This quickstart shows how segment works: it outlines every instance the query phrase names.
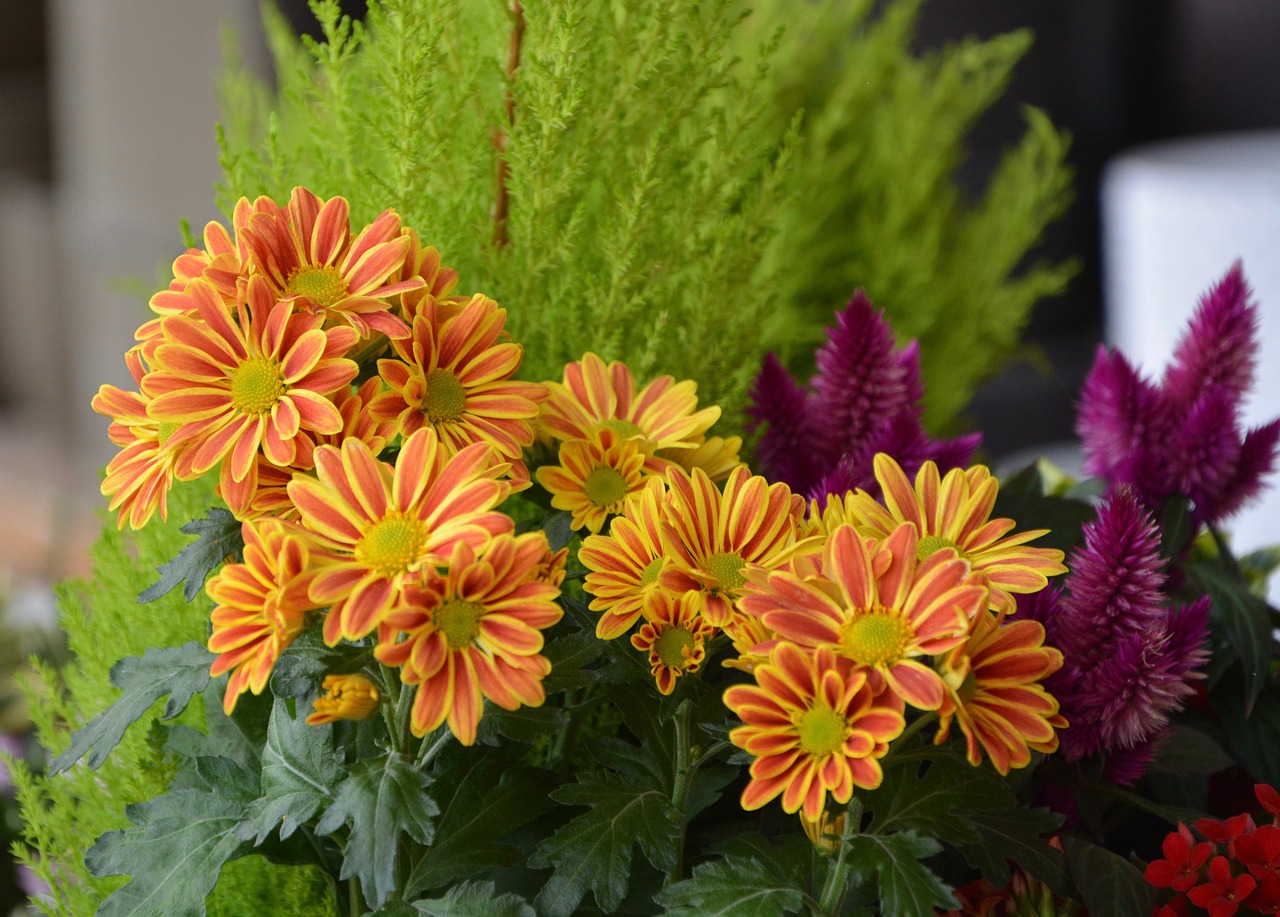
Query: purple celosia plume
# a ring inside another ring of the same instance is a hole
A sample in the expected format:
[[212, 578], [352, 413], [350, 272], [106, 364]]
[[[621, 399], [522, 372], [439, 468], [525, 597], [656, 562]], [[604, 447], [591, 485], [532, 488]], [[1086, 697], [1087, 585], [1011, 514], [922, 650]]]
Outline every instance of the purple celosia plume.
[[1084, 447], [1086, 472], [1106, 478], [1112, 485], [1129, 485], [1148, 508], [1156, 511], [1169, 496], [1179, 493], [1191, 501], [1195, 520], [1213, 523], [1235, 512], [1262, 488], [1262, 478], [1274, 468], [1280, 437], [1280, 420], [1244, 432], [1240, 427], [1242, 401], [1252, 386], [1257, 352], [1257, 306], [1250, 302], [1250, 291], [1238, 261], [1221, 281], [1203, 296], [1159, 385], [1143, 378], [1123, 355], [1100, 348], [1082, 390], [1077, 425]]
[[876, 311], [863, 291], [859, 290], [827, 331], [828, 340], [816, 353], [817, 371], [806, 388], [798, 384], [770, 353], [752, 387], [749, 412], [755, 425], [766, 425], [756, 449], [756, 465], [763, 474], [813, 498], [858, 488], [873, 490], [876, 485], [871, 461], [878, 452], [888, 453], [911, 475], [930, 459], [936, 462], [942, 472], [967, 464], [981, 439], [977, 433], [946, 440], [933, 440], [923, 430], [922, 388], [916, 343], [897, 349], [893, 332], [882, 313]]
[[1024, 614], [1045, 624], [1047, 642], [1063, 651], [1064, 665], [1045, 685], [1058, 700], [1069, 725], [1061, 741], [1068, 760], [1076, 760], [1105, 753], [1116, 761], [1115, 774], [1131, 784], [1141, 773], [1168, 722], [1169, 714], [1182, 706], [1200, 676], [1197, 671], [1207, 660], [1208, 596], [1184, 606], [1171, 606], [1164, 590], [1166, 581], [1157, 525], [1130, 489], [1121, 485], [1099, 509], [1097, 520], [1084, 526], [1084, 547], [1074, 551], [1062, 590], [1047, 589], [1019, 605]]

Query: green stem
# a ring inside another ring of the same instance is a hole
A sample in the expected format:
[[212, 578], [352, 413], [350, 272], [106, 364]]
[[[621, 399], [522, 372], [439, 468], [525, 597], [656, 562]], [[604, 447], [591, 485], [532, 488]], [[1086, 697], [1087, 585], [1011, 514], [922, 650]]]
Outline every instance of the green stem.
[[675, 863], [664, 884], [669, 885], [683, 879], [684, 850], [687, 825], [686, 810], [688, 794], [696, 767], [691, 755], [691, 735], [692, 703], [686, 699], [679, 706], [675, 715], [674, 770], [671, 800], [679, 822], [679, 833], [676, 845]]
[[836, 859], [828, 871], [819, 903], [820, 913], [826, 917], [834, 917], [838, 914], [847, 890], [849, 874], [853, 865], [847, 856], [849, 838], [859, 833], [863, 810], [863, 803], [855, 794], [848, 803], [844, 836], [839, 847]]
[[416, 769], [422, 769], [442, 750], [453, 736], [452, 732], [446, 727], [441, 727], [430, 738], [430, 740], [424, 739], [415, 764]]
[[1243, 579], [1243, 575], [1240, 569], [1238, 562], [1221, 532], [1214, 525], [1208, 525], [1207, 528], [1219, 552], [1220, 558], [1227, 568], [1229, 572], [1239, 579]]

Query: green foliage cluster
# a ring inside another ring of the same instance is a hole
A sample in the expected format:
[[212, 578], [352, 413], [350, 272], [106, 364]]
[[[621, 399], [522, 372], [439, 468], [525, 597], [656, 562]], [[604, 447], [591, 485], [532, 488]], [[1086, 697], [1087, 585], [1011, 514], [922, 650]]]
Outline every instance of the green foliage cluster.
[[1064, 139], [1039, 112], [1029, 112], [1027, 136], [1007, 156], [980, 201], [970, 205], [953, 179], [966, 133], [1001, 92], [1030, 39], [1025, 33], [965, 42], [920, 59], [908, 51], [919, 0], [901, 0], [872, 20], [870, 0], [811, 3], [730, 0], [581, 3], [545, 0], [524, 5], [516, 66], [512, 66], [513, 17], [504, 4], [435, 0], [380, 0], [362, 25], [341, 19], [335, 1], [314, 3], [326, 40], [301, 47], [280, 21], [268, 19], [279, 84], [271, 90], [239, 71], [225, 87], [222, 206], [262, 193], [283, 201], [295, 184], [348, 198], [359, 221], [391, 205], [461, 272], [463, 292], [484, 291], [508, 308], [512, 336], [526, 345], [525, 377], [557, 378], [564, 363], [589, 350], [628, 362], [641, 380], [663, 373], [697, 380], [703, 401], [723, 404], [729, 422], [739, 421], [747, 387], [767, 348], [806, 354], [855, 287], [864, 286], [904, 336], [921, 338], [930, 426], [944, 427], [1015, 346], [1034, 301], [1064, 288], [1070, 265], [1023, 267], [1024, 255], [1069, 199]]

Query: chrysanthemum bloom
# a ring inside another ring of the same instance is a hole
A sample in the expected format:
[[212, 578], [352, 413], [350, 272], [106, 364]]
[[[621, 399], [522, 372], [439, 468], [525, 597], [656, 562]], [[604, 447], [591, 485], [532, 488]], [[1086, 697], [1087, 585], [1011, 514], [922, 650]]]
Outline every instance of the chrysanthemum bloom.
[[693, 448], [660, 450], [657, 454], [658, 458], [673, 462], [690, 474], [694, 468], [700, 468], [715, 482], [725, 481], [733, 470], [743, 465], [740, 455], [742, 440], [741, 436], [722, 437], [714, 436], [708, 438]]
[[[386, 618], [375, 654], [383, 664], [400, 667], [403, 682], [417, 687], [410, 725], [414, 734], [422, 737], [445, 722], [463, 745], [473, 745], [485, 698], [505, 709], [541, 705], [545, 697], [541, 681], [551, 670], [550, 662], [541, 653], [544, 644], [543, 631], [561, 619], [557, 588], [538, 578], [537, 571], [548, 544], [540, 531], [519, 536], [499, 535], [479, 554], [465, 541], [456, 541], [443, 576], [429, 570], [423, 583], [406, 587], [396, 608]], [[394, 643], [385, 635], [397, 631], [403, 636]]]
[[247, 302], [237, 307], [238, 325], [224, 309], [210, 285], [197, 278], [190, 286], [199, 316], [175, 315], [162, 319], [163, 343], [155, 348], [154, 369], [142, 380], [143, 393], [152, 398], [146, 410], [156, 422], [179, 424], [172, 437], [186, 447], [176, 471], [182, 480], [199, 476], [222, 460], [219, 490], [235, 514], [246, 512], [256, 488], [255, 459], [260, 450], [275, 465], [288, 466], [295, 460], [302, 429], [331, 434], [341, 429], [342, 419], [328, 396], [344, 388], [355, 377], [357, 365], [343, 356], [356, 338], [351, 328], [322, 329], [323, 317], [295, 312], [290, 302], [276, 302], [266, 284], [256, 277], [249, 281]]
[[933, 440], [924, 433], [918, 348], [914, 341], [904, 349], [897, 348], [894, 332], [881, 312], [877, 312], [860, 289], [827, 331], [828, 341], [816, 352], [817, 372], [806, 387], [797, 384], [773, 354], [769, 354], [750, 392], [753, 404], [749, 411], [756, 424], [767, 424], [756, 448], [757, 465], [772, 480], [784, 481], [795, 491], [815, 499], [857, 488], [874, 489], [872, 458], [885, 451], [913, 471], [930, 459], [947, 469], [967, 464], [981, 437], [973, 434], [950, 440]]
[[879, 786], [883, 775], [878, 760], [904, 728], [902, 712], [875, 695], [864, 672], [840, 666], [831, 651], [822, 648], [810, 653], [790, 643], [780, 643], [768, 662], [755, 670], [756, 685], [737, 685], [725, 690], [724, 702], [744, 724], [730, 731], [729, 740], [755, 757], [749, 772], [752, 779], [742, 794], [741, 803], [746, 811], [757, 809], [780, 795], [783, 810], [816, 822], [826, 809], [828, 792], [837, 804], [848, 804], [855, 786], [870, 789]]
[[217, 605], [212, 612], [212, 632], [208, 644], [209, 651], [219, 654], [211, 666], [212, 677], [231, 671], [224, 697], [224, 710], [230, 715], [240, 695], [247, 690], [259, 695], [265, 687], [277, 658], [303, 629], [306, 613], [322, 606], [309, 598], [309, 589], [317, 572], [310, 562], [307, 533], [281, 520], [266, 519], [241, 525], [244, 542], [243, 563], [228, 564], [206, 582], [206, 591]]
[[771, 570], [786, 562], [789, 553], [796, 545], [797, 527], [804, 510], [804, 499], [782, 483], [772, 484], [742, 466], [732, 471], [721, 492], [706, 473], [696, 468], [691, 475], [678, 468], [668, 471], [669, 493], [663, 527], [665, 552], [671, 562], [658, 578], [662, 588], [675, 592], [694, 591], [701, 597], [703, 614], [713, 626], [722, 628], [729, 624], [746, 581], [745, 572], [751, 564]]
[[365, 676], [357, 674], [332, 674], [325, 676], [321, 686], [326, 693], [314, 701], [313, 710], [305, 722], [309, 725], [319, 725], [342, 720], [362, 720], [368, 718], [377, 708], [380, 698], [380, 693], [376, 686]]
[[914, 487], [897, 462], [884, 453], [874, 456], [875, 476], [883, 491], [884, 506], [864, 491], [845, 498], [844, 513], [862, 535], [885, 539], [902, 521], [914, 524], [918, 537], [917, 549], [921, 557], [948, 547], [970, 563], [971, 569], [985, 577], [990, 589], [991, 608], [1003, 615], [1017, 610], [1013, 595], [1036, 592], [1047, 586], [1048, 578], [1065, 572], [1062, 550], [1027, 546], [1027, 543], [1049, 532], [1045, 528], [1010, 534], [1017, 524], [1011, 519], [989, 518], [998, 493], [998, 483], [986, 467], [978, 464], [967, 469], [953, 469], [942, 478], [934, 462], [925, 462], [917, 473]]
[[651, 671], [659, 691], [664, 695], [671, 694], [679, 677], [698, 670], [706, 657], [706, 643], [715, 636], [716, 630], [700, 614], [697, 601], [687, 593], [673, 596], [660, 591], [651, 595], [644, 608], [645, 621], [630, 640], [634, 648], [648, 654]]
[[661, 478], [650, 476], [638, 498], [626, 504], [621, 514], [613, 519], [608, 535], [592, 534], [584, 539], [577, 558], [588, 569], [583, 588], [592, 596], [589, 609], [602, 613], [596, 627], [596, 635], [602, 639], [613, 639], [625, 633], [639, 619], [648, 596], [658, 588], [658, 579], [666, 563], [662, 539], [662, 524], [666, 486]]
[[[117, 523], [122, 529], [127, 519], [131, 529], [141, 529], [158, 509], [162, 519], [167, 519], [167, 494], [172, 486], [183, 447], [171, 440], [177, 425], [157, 422], [146, 414], [150, 399], [140, 392], [128, 392], [111, 385], [102, 385], [92, 401], [92, 409], [111, 418], [108, 436], [121, 450], [108, 464], [100, 489], [102, 494], [111, 497], [108, 509], [119, 510]], [[135, 382], [140, 387], [146, 371], [139, 348], [132, 348], [126, 355], [126, 363]]]
[[522, 360], [523, 346], [503, 340], [506, 311], [489, 298], [477, 293], [458, 313], [442, 320], [433, 304], [413, 318], [412, 337], [392, 342], [397, 359], [378, 360], [378, 368], [389, 389], [374, 399], [370, 410], [377, 419], [394, 419], [401, 434], [405, 437], [428, 425], [433, 428], [443, 446], [455, 452], [474, 442], [485, 441], [513, 465], [520, 462], [523, 449], [533, 444], [532, 422], [546, 390], [539, 384], [512, 380]]
[[404, 321], [390, 311], [389, 298], [424, 285], [421, 278], [398, 279], [412, 242], [401, 234], [400, 218], [393, 210], [386, 210], [352, 240], [348, 202], [340, 196], [323, 201], [308, 189], [294, 188], [286, 209], [265, 198], [259, 198], [242, 231], [253, 268], [267, 278], [276, 296], [296, 303], [300, 309], [350, 324], [365, 338], [378, 331], [393, 339], [406, 336], [410, 330]]
[[1006, 776], [1011, 768], [1021, 768], [1030, 763], [1030, 750], [1051, 754], [1059, 745], [1055, 729], [1066, 728], [1066, 720], [1058, 713], [1059, 704], [1040, 684], [1062, 666], [1062, 654], [1056, 649], [1044, 646], [1044, 627], [1037, 621], [1022, 620], [1001, 622], [998, 616], [986, 612], [978, 614], [968, 640], [939, 663], [948, 692], [940, 713], [940, 726], [934, 741], [939, 745], [948, 737], [953, 720], [966, 737], [968, 763], [978, 767], [984, 750], [998, 772]]
[[585, 528], [592, 533], [599, 533], [608, 517], [622, 513], [629, 503], [637, 499], [647, 483], [644, 469], [646, 455], [637, 440], [625, 438], [607, 426], [594, 431], [590, 439], [566, 441], [561, 445], [558, 456], [559, 464], [542, 466], [535, 471], [537, 481], [552, 497], [551, 506], [571, 513], [571, 527], [576, 530]]
[[539, 421], [542, 430], [561, 441], [589, 439], [597, 429], [607, 426], [623, 436], [641, 441], [648, 460], [648, 471], [661, 474], [673, 462], [654, 454], [660, 450], [667, 452], [695, 448], [705, 443], [705, 433], [721, 415], [720, 407], [714, 406], [697, 410], [696, 383], [687, 380], [678, 383], [670, 376], [661, 376], [638, 391], [630, 369], [617, 360], [607, 365], [595, 353], [587, 353], [582, 360], [566, 364], [562, 382], [547, 381], [548, 398], [543, 403]]
[[[167, 288], [153, 295], [149, 303], [152, 310], [161, 315], [193, 313], [197, 308], [187, 289], [192, 280], [201, 279], [213, 286], [227, 310], [233, 311], [238, 300], [241, 286], [249, 274], [248, 253], [242, 237], [234, 239], [223, 225], [211, 220], [205, 227], [203, 234], [204, 249], [189, 249], [175, 259], [172, 266], [173, 278]], [[252, 209], [248, 199], [242, 197], [236, 205], [233, 217], [233, 226], [236, 230], [246, 222]]]
[[1085, 471], [1131, 488], [1148, 510], [1159, 512], [1165, 499], [1176, 492], [1191, 500], [1193, 516], [1199, 522], [1216, 522], [1234, 513], [1262, 489], [1262, 479], [1274, 469], [1280, 444], [1280, 420], [1244, 432], [1240, 412], [1253, 383], [1257, 349], [1257, 306], [1250, 301], [1251, 292], [1238, 261], [1220, 282], [1203, 296], [1159, 385], [1142, 377], [1123, 355], [1099, 348], [1094, 365], [1082, 388], [1077, 423], [1085, 454]]
[[903, 522], [883, 543], [868, 542], [849, 525], [839, 526], [828, 539], [823, 552], [820, 576], [802, 578], [789, 571], [752, 572], [742, 606], [745, 612], [759, 617], [781, 639], [809, 648], [826, 648], [866, 671], [875, 691], [885, 684], [902, 700], [920, 709], [936, 710], [943, 704], [945, 693], [941, 675], [920, 659], [948, 652], [966, 641], [974, 619], [986, 609], [987, 591], [980, 577], [972, 576], [968, 564], [950, 551], [940, 551], [918, 561], [915, 527]]
[[357, 640], [374, 630], [399, 599], [404, 589], [423, 577], [425, 568], [445, 565], [460, 541], [478, 550], [492, 537], [512, 531], [512, 519], [492, 509], [508, 495], [511, 486], [500, 479], [508, 465], [495, 461], [490, 447], [480, 442], [450, 457], [427, 428], [404, 440], [394, 468], [378, 460], [366, 444], [357, 439], [346, 440], [340, 449], [323, 445], [315, 451], [317, 478], [297, 474], [287, 487], [289, 498], [297, 506], [302, 524], [326, 541], [326, 559], [312, 586], [312, 599], [331, 608], [325, 621], [324, 638], [332, 646], [342, 639]]

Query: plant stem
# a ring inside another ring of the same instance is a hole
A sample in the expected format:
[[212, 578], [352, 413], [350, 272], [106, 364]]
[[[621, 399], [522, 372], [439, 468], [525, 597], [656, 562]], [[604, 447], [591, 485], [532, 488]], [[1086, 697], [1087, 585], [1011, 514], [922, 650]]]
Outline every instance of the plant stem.
[[519, 66], [525, 23], [524, 13], [520, 0], [512, 0], [511, 5], [512, 26], [506, 70], [507, 80], [504, 102], [505, 124], [495, 133], [494, 142], [498, 152], [497, 178], [494, 211], [494, 248], [500, 250], [508, 244], [507, 224], [509, 211], [508, 167], [506, 152], [511, 130], [515, 121], [515, 100], [513, 87], [515, 73]]
[[416, 769], [422, 769], [441, 751], [452, 737], [452, 732], [446, 727], [441, 727], [428, 739], [424, 739], [423, 743], [415, 763]]
[[820, 913], [829, 917], [834, 917], [838, 914], [847, 890], [849, 875], [852, 865], [847, 856], [848, 846], [847, 839], [859, 833], [864, 804], [855, 794], [848, 804], [844, 837], [840, 844], [835, 862], [830, 868], [827, 874], [819, 903]]
[[696, 768], [692, 759], [691, 736], [692, 703], [686, 699], [679, 705], [675, 717], [674, 768], [671, 801], [679, 821], [679, 831], [675, 854], [675, 863], [664, 884], [669, 885], [683, 879], [684, 849], [687, 825], [686, 810], [688, 794]]

